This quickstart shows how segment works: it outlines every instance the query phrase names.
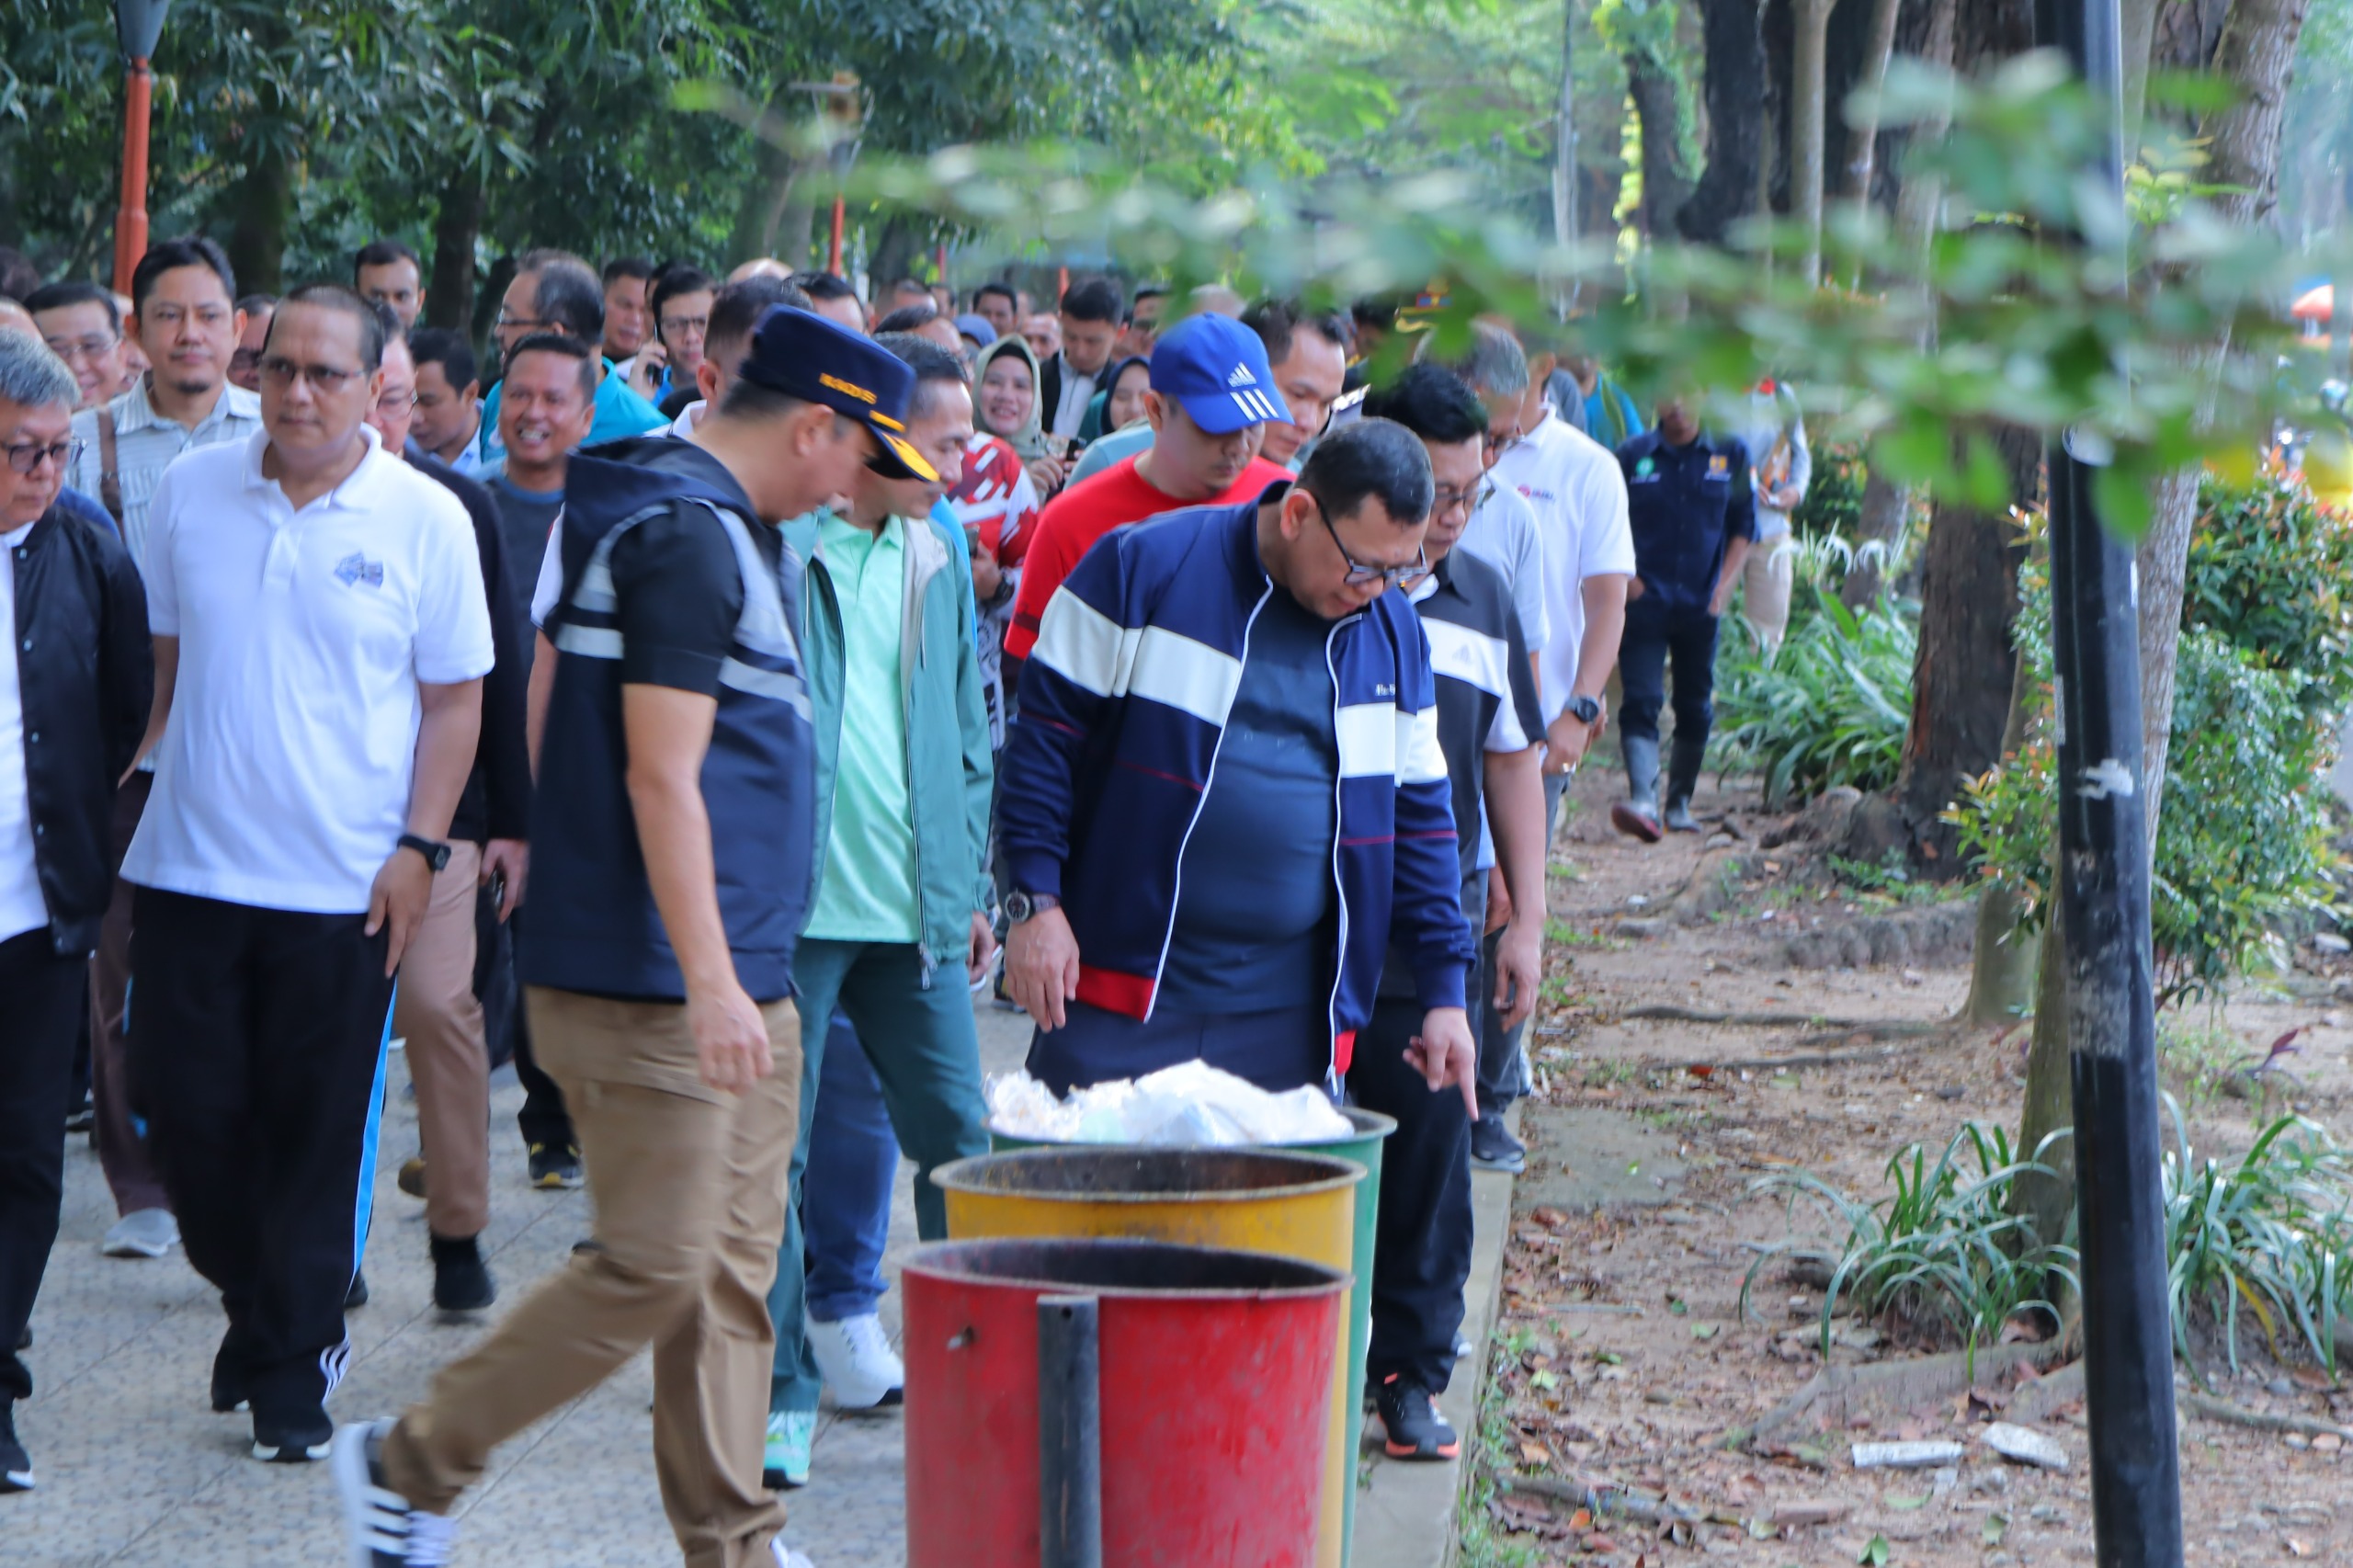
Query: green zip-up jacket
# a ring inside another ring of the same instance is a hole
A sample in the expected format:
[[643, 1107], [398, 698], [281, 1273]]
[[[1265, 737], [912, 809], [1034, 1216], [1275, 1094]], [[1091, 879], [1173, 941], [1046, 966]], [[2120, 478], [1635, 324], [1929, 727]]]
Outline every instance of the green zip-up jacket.
[[[915, 847], [918, 926], [930, 966], [948, 965], [961, 976], [971, 939], [971, 915], [989, 910], [992, 889], [985, 864], [994, 776], [990, 735], [976, 650], [973, 597], [962, 540], [931, 518], [904, 518], [905, 567], [900, 670]], [[795, 519], [781, 529], [787, 545], [807, 564], [801, 638], [816, 744], [816, 845], [829, 843], [845, 701], [846, 634], [840, 603], [821, 546], [822, 512]]]

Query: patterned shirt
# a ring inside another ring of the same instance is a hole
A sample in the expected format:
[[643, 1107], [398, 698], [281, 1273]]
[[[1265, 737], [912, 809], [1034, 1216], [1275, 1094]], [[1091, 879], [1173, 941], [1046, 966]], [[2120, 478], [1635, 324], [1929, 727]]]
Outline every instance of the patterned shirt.
[[[131, 557], [144, 571], [148, 507], [165, 469], [185, 451], [245, 439], [262, 430], [258, 395], [224, 382], [210, 414], [191, 430], [157, 412], [148, 398], [149, 377], [144, 377], [108, 404], [116, 430], [117, 474], [123, 510], [121, 534]], [[83, 447], [66, 479], [66, 485], [94, 497], [102, 495], [103, 450], [98, 429], [98, 409], [85, 409], [73, 417], [72, 434]]]

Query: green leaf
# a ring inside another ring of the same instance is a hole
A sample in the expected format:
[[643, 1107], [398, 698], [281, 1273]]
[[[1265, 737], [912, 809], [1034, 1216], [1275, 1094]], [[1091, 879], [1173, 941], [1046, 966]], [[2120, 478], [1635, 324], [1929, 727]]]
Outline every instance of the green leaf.
[[1875, 1534], [1863, 1548], [1858, 1558], [1859, 1563], [1870, 1565], [1874, 1568], [1882, 1568], [1891, 1559], [1892, 1550], [1888, 1541], [1883, 1535]]
[[2007, 1516], [1999, 1512], [1992, 1512], [1987, 1515], [1982, 1525], [1980, 1534], [1981, 1543], [1989, 1547], [1998, 1545], [2004, 1538], [2008, 1523]]

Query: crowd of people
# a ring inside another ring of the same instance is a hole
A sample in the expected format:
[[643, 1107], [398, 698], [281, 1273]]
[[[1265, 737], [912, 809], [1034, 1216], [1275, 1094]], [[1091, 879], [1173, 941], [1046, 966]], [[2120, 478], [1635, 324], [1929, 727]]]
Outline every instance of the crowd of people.
[[[905, 1375], [879, 1316], [892, 1179], [911, 1158], [920, 1234], [946, 1233], [936, 1166], [987, 1149], [973, 996], [994, 994], [1034, 1021], [1029, 1070], [1058, 1093], [1199, 1058], [1273, 1091], [1310, 1085], [1397, 1119], [1381, 1178], [1368, 1381], [1390, 1455], [1439, 1460], [1460, 1447], [1436, 1404], [1458, 1358], [1474, 1166], [1520, 1167], [1505, 1113], [1530, 1085], [1519, 1035], [1540, 984], [1545, 854], [1567, 783], [1607, 724], [1614, 673], [1627, 788], [1612, 820], [1643, 840], [1693, 828], [1718, 629], [1735, 587], [1768, 651], [1787, 619], [1790, 515], [1808, 482], [1803, 427], [1786, 388], [1758, 388], [1746, 431], [1713, 431], [1678, 397], [1643, 411], [1564, 338], [1490, 323], [1372, 361], [1380, 346], [1428, 324], [1384, 301], [1326, 314], [1288, 301], [1079, 278], [1049, 302], [999, 279], [963, 293], [908, 278], [870, 303], [848, 279], [757, 259], [728, 272], [526, 251], [483, 344], [427, 324], [424, 265], [396, 240], [360, 249], [348, 280], [242, 296], [220, 247], [193, 236], [153, 244], [121, 299], [90, 281], [27, 279], [0, 312], [0, 1492], [35, 1484], [13, 1406], [31, 1394], [28, 1318], [58, 1228], [65, 1131], [86, 1124], [119, 1211], [102, 1250], [131, 1261], [183, 1249], [225, 1310], [209, 1402], [249, 1417], [259, 1460], [331, 1462], [359, 1562], [446, 1562], [454, 1505], [500, 1443], [652, 1346], [661, 1495], [688, 1564], [790, 1563], [778, 1494], [809, 1481], [821, 1392], [847, 1410], [897, 1403]], [[489, 1074], [512, 1058], [531, 1186], [591, 1191], [595, 1233], [398, 1420], [329, 1422], [359, 1306], [389, 1048], [404, 1042], [422, 1142], [397, 1182], [424, 1204], [437, 1307], [460, 1315], [491, 1306]], [[1671, 663], [1675, 721], [1662, 789], [1659, 722]]]

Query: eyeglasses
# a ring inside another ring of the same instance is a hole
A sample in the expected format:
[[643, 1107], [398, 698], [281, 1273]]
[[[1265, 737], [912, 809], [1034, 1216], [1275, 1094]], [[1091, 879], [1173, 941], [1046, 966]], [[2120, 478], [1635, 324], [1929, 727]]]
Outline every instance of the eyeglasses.
[[5, 449], [8, 467], [18, 474], [28, 476], [36, 472], [45, 460], [54, 462], [62, 472], [71, 468], [78, 460], [84, 449], [84, 443], [78, 439], [71, 438], [51, 444], [30, 443], [6, 445]]
[[1522, 439], [1522, 434], [1517, 427], [1505, 430], [1489, 429], [1483, 438], [1484, 459], [1490, 464]]
[[495, 319], [494, 330], [538, 330], [548, 326], [548, 323], [540, 319], [509, 314], [503, 307]]
[[119, 334], [111, 336], [94, 334], [78, 339], [49, 338], [44, 340], [51, 351], [70, 364], [78, 359], [92, 359], [103, 356], [121, 342]]
[[388, 417], [397, 415], [412, 411], [420, 400], [413, 389], [404, 391], [387, 388], [378, 398], [375, 406], [376, 413]]
[[259, 369], [264, 378], [278, 388], [290, 388], [298, 380], [306, 381], [320, 392], [335, 393], [367, 373], [358, 369], [347, 369], [320, 365], [300, 365], [282, 356], [264, 356], [259, 361]]
[[659, 324], [662, 333], [665, 337], [691, 331], [699, 335], [706, 335], [710, 323], [709, 314], [695, 316], [665, 316], [661, 319]]
[[1402, 566], [1368, 566], [1356, 562], [1338, 535], [1324, 503], [1311, 493], [1307, 493], [1326, 529], [1331, 536], [1347, 567], [1346, 581], [1352, 585], [1365, 585], [1378, 581], [1393, 587], [1429, 570], [1426, 551], [1418, 551], [1415, 562]]
[[256, 371], [262, 357], [260, 350], [239, 348], [233, 353], [231, 360], [231, 369], [233, 373], [245, 373]]
[[1491, 481], [1469, 487], [1438, 486], [1434, 490], [1433, 515], [1449, 513], [1461, 507], [1474, 512], [1491, 498], [1495, 488]]

